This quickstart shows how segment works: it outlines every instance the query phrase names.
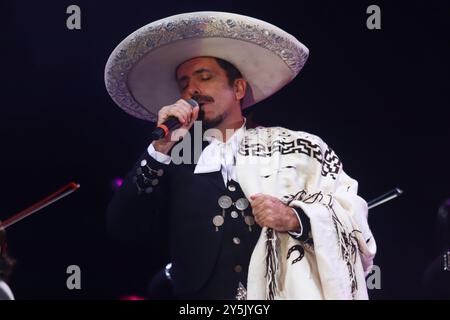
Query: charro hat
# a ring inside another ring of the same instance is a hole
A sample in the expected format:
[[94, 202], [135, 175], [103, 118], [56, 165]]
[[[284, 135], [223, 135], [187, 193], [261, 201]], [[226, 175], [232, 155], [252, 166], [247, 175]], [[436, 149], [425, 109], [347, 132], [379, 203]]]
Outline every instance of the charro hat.
[[173, 16], [153, 22], [135, 31], [126, 38], [114, 49], [107, 62], [105, 70], [105, 81], [107, 90], [111, 97], [123, 110], [138, 118], [155, 121], [160, 108], [173, 103], [181, 97], [175, 74], [176, 68], [185, 61], [197, 57], [216, 57], [228, 61], [238, 69], [248, 83], [247, 91], [242, 103], [244, 109], [270, 96], [295, 78], [306, 62], [310, 50], [293, 36], [270, 23], [247, 16], [223, 12], [192, 12]]

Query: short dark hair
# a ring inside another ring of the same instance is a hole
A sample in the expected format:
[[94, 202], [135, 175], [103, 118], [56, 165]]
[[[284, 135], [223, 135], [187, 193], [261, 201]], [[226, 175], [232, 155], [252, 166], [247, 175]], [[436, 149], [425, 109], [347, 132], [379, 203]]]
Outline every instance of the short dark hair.
[[219, 65], [225, 72], [227, 76], [228, 80], [230, 86], [233, 86], [236, 79], [243, 78], [242, 74], [241, 73], [234, 65], [227, 61], [219, 58], [215, 57], [215, 59]]

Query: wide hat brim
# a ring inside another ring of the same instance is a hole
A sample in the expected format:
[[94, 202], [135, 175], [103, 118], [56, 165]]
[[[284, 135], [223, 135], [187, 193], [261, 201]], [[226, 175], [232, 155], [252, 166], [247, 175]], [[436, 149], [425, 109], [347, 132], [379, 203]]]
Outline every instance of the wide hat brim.
[[172, 104], [181, 97], [175, 74], [177, 68], [181, 63], [196, 57], [217, 57], [232, 63], [241, 73], [248, 83], [247, 91], [242, 103], [244, 109], [270, 96], [295, 78], [304, 65], [308, 57], [309, 50], [293, 36], [273, 25], [258, 19], [236, 14], [221, 12], [192, 12], [173, 16], [153, 22], [133, 32], [116, 47], [108, 59], [105, 70], [105, 80], [107, 91], [115, 102], [128, 113], [138, 118], [156, 122], [158, 112], [161, 107]]

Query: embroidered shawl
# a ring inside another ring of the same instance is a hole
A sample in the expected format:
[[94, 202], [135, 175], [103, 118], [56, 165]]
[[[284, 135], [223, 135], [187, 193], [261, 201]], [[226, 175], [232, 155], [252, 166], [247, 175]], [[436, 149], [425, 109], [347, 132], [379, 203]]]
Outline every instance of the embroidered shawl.
[[358, 183], [343, 171], [341, 162], [334, 152], [319, 137], [303, 132], [297, 132], [279, 127], [259, 128], [247, 130], [236, 158], [236, 173], [242, 189], [247, 197], [256, 193], [263, 193], [277, 197], [287, 205], [303, 210], [310, 220], [311, 230], [306, 241], [296, 240], [287, 233], [277, 232], [269, 228], [263, 228], [250, 260], [247, 288], [247, 299], [368, 299], [365, 277], [370, 272], [376, 250], [376, 244], [367, 222], [367, 203], [357, 195]]

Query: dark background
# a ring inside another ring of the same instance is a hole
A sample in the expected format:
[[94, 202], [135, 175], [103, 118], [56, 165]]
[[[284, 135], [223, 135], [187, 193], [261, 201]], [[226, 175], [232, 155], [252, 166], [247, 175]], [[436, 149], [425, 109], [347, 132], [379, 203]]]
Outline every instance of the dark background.
[[[420, 284], [427, 265], [440, 253], [435, 241], [435, 220], [438, 208], [450, 194], [450, 158], [448, 118], [450, 72], [449, 1], [285, 1], [134, 1], [0, 1], [1, 67], [0, 133], [1, 149], [0, 219], [4, 220], [71, 181], [81, 183], [81, 189], [72, 195], [7, 229], [10, 253], [18, 261], [11, 284], [17, 299], [116, 299], [124, 295], [145, 293], [147, 281], [166, 262], [157, 257], [162, 244], [129, 246], [110, 239], [105, 230], [105, 210], [113, 192], [111, 185], [113, 179], [124, 175], [147, 146], [148, 138], [154, 124], [133, 118], [117, 107], [107, 94], [103, 80], [104, 66], [109, 55], [116, 45], [130, 33], [149, 22], [175, 14], [194, 11], [227, 11], [252, 16], [272, 23], [292, 34], [310, 48], [310, 57], [300, 76], [278, 93], [250, 110], [259, 124], [283, 126], [318, 134], [338, 153], [348, 174], [359, 181], [360, 195], [369, 200], [395, 187], [403, 189], [404, 195], [370, 211], [369, 220], [378, 245], [378, 253], [375, 262], [381, 269], [381, 290], [370, 290], [372, 299], [418, 299], [428, 297]], [[66, 289], [66, 267], [73, 264], [81, 266], [82, 290]], [[366, 8], [372, 4], [380, 5], [382, 30], [366, 29]], [[71, 3], [81, 7], [81, 30], [68, 30], [66, 9]]]

